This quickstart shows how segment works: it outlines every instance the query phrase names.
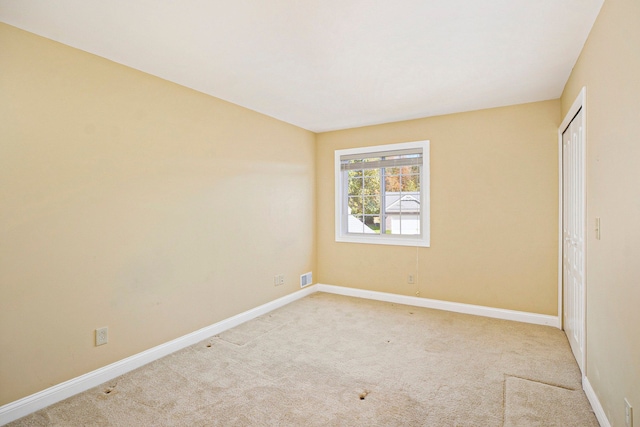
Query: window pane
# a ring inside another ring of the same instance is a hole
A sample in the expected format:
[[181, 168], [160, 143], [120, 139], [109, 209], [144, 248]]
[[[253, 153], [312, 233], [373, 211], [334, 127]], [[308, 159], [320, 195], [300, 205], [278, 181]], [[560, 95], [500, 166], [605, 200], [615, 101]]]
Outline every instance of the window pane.
[[401, 188], [400, 181], [400, 176], [398, 175], [388, 175], [386, 176], [385, 177], [385, 188], [387, 192], [399, 192]]
[[362, 177], [363, 173], [363, 171], [362, 169], [359, 169], [355, 170], [349, 170], [348, 172], [350, 180], [352, 178]]
[[401, 215], [414, 214], [418, 214], [420, 211], [420, 202], [418, 193], [410, 193], [406, 194], [404, 192], [398, 204], [399, 206], [398, 210]]
[[363, 198], [364, 210], [364, 214], [374, 215], [372, 214], [379, 215], [380, 213], [380, 196], [366, 196]]
[[374, 169], [373, 172], [374, 172], [373, 176], [365, 176], [363, 183], [363, 195], [376, 195], [380, 194], [380, 178], [378, 169]]
[[397, 235], [415, 235], [420, 234], [420, 216], [418, 215], [406, 214], [408, 215], [397, 215], [389, 215], [387, 221], [387, 233]]
[[397, 192], [395, 193], [387, 193], [386, 213], [387, 218], [386, 222], [388, 233], [398, 235], [413, 235], [420, 234], [420, 192]]
[[[379, 217], [374, 215], [365, 215], [364, 218], [365, 227], [369, 228], [372, 231], [379, 234], [380, 230]], [[366, 228], [364, 232], [367, 232]]]
[[362, 197], [358, 196], [354, 196], [356, 197], [349, 197], [348, 203], [348, 207], [349, 207], [348, 213], [354, 215], [359, 215], [363, 214], [363, 204]]
[[400, 234], [405, 235], [415, 235], [420, 234], [419, 225], [420, 227], [419, 215], [402, 215], [400, 222], [400, 226], [401, 230]]
[[348, 232], [351, 233], [363, 233], [364, 231], [364, 227], [363, 216], [349, 215], [348, 214], [347, 223], [348, 227]]
[[[362, 174], [359, 175], [351, 176], [351, 172], [349, 173], [348, 190], [348, 196], [361, 195], [363, 192], [363, 178]], [[361, 172], [360, 170], [356, 172]]]
[[388, 175], [399, 175], [400, 173], [400, 168], [398, 167], [387, 167], [389, 168], [385, 168], [385, 174]]
[[401, 189], [402, 192], [420, 192], [420, 181], [419, 183], [420, 176], [416, 174], [416, 175], [400, 175]]

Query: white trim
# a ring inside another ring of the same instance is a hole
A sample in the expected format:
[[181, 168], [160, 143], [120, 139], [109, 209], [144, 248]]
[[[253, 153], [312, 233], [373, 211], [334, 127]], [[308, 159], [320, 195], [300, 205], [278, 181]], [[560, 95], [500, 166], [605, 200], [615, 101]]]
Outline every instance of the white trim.
[[[335, 241], [340, 242], [407, 246], [430, 247], [430, 140], [409, 142], [336, 150], [334, 154], [335, 172], [335, 187], [334, 191], [335, 203], [334, 207], [335, 229]], [[343, 218], [346, 208], [343, 204], [343, 195], [346, 184], [342, 179], [342, 172], [340, 168], [340, 158], [345, 155], [374, 153], [379, 152], [413, 148], [422, 148], [423, 165], [420, 169], [420, 187], [421, 221], [420, 225], [421, 235], [414, 236], [385, 235], [376, 233], [370, 234], [348, 234], [344, 229]]]
[[248, 321], [316, 292], [323, 292], [414, 306], [482, 316], [561, 328], [557, 318], [553, 316], [466, 304], [343, 287], [323, 284], [315, 284], [265, 304], [155, 347], [67, 381], [0, 407], [0, 426], [4, 425], [55, 403], [104, 383], [133, 370]]
[[564, 248], [563, 241], [563, 181], [563, 151], [562, 132], [558, 131], [558, 140], [558, 194], [559, 198], [558, 203], [558, 281], [557, 287], [558, 299], [557, 301], [558, 305], [558, 318], [562, 329], [564, 330], [563, 289], [563, 252]]
[[599, 400], [587, 377], [585, 375], [582, 382], [584, 391], [591, 405], [597, 419], [601, 427], [612, 427]]
[[[564, 132], [571, 122], [577, 113], [580, 108], [584, 108], [586, 101], [586, 87], [583, 87], [574, 101], [574, 102], [568, 111], [561, 124], [559, 128], [560, 136]], [[584, 115], [584, 109], [583, 112]]]
[[318, 291], [311, 285], [298, 291], [244, 312], [150, 349], [46, 389], [0, 407], [0, 426], [13, 421], [72, 396], [97, 386], [117, 377], [170, 354], [187, 347], [274, 310]]
[[448, 311], [494, 318], [555, 327], [560, 328], [559, 319], [555, 316], [532, 313], [496, 308], [460, 303], [409, 296], [366, 290], [323, 284], [316, 284], [316, 291], [331, 293], [341, 295], [375, 300], [414, 306]]
[[429, 242], [418, 238], [412, 238], [412, 236], [401, 237], [381, 236], [376, 233], [372, 234], [355, 235], [353, 234], [340, 236], [336, 236], [335, 241], [339, 243], [357, 243], [368, 244], [387, 245], [400, 246], [423, 247], [429, 247]]
[[564, 310], [563, 291], [563, 166], [563, 146], [562, 137], [564, 132], [570, 124], [580, 109], [582, 109], [582, 143], [584, 148], [582, 161], [583, 163], [583, 210], [584, 216], [583, 220], [584, 228], [584, 259], [582, 275], [584, 283], [583, 284], [584, 290], [583, 294], [584, 316], [582, 328], [582, 342], [583, 348], [582, 355], [582, 359], [579, 364], [582, 374], [586, 379], [587, 341], [586, 327], [587, 325], [587, 308], [586, 304], [587, 282], [586, 268], [588, 231], [587, 218], [587, 175], [586, 171], [587, 163], [586, 155], [587, 147], [586, 142], [587, 134], [586, 123], [587, 117], [586, 94], [586, 87], [582, 87], [578, 95], [567, 112], [558, 130], [559, 158], [559, 231], [558, 241], [559, 243], [558, 264], [558, 316], [561, 327], [563, 329]]

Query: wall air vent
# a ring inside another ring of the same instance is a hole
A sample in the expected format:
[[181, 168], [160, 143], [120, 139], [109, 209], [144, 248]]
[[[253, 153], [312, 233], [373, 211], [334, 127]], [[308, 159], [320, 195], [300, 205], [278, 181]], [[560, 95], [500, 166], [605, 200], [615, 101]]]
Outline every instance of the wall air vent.
[[302, 288], [308, 285], [312, 284], [312, 272], [308, 272], [300, 276], [300, 284], [301, 288]]

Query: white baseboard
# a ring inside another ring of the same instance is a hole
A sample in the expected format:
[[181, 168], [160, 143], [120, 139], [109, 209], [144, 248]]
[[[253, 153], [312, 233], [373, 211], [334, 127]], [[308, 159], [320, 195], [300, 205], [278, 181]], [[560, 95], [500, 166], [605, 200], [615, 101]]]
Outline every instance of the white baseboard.
[[90, 389], [140, 367], [182, 349], [281, 307], [317, 291], [314, 284], [303, 289], [196, 331], [111, 364], [54, 386], [0, 407], [0, 426], [7, 424], [22, 417], [79, 393]]
[[316, 290], [318, 291], [342, 295], [395, 303], [454, 312], [515, 321], [561, 328], [561, 324], [559, 318], [555, 316], [488, 307], [416, 297], [358, 289], [337, 286], [322, 284], [316, 284]]
[[[315, 284], [283, 297], [155, 347], [67, 381], [0, 407], [0, 426], [99, 385], [156, 360], [274, 310], [318, 291], [342, 295], [435, 309], [549, 326], [561, 327], [558, 317], [496, 308], [444, 301], [365, 290], [322, 284]], [[601, 415], [596, 411], [599, 421], [601, 416], [606, 420], [604, 413], [598, 403]], [[588, 397], [596, 410], [592, 398]], [[605, 425], [600, 421], [603, 426], [609, 427], [608, 421]], [[592, 397], [598, 402], [592, 390]]]
[[585, 375], [582, 382], [584, 391], [593, 409], [597, 419], [601, 427], [612, 427], [599, 400], [587, 377]]

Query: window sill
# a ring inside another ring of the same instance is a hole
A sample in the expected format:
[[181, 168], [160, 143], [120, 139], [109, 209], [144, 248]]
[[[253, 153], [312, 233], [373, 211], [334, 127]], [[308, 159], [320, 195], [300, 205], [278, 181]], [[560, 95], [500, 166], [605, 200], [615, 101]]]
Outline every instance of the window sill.
[[418, 236], [414, 237], [383, 237], [377, 234], [371, 237], [365, 236], [346, 235], [336, 236], [335, 241], [339, 243], [355, 243], [362, 244], [385, 245], [399, 246], [422, 247], [430, 247], [430, 243], [428, 238]]

